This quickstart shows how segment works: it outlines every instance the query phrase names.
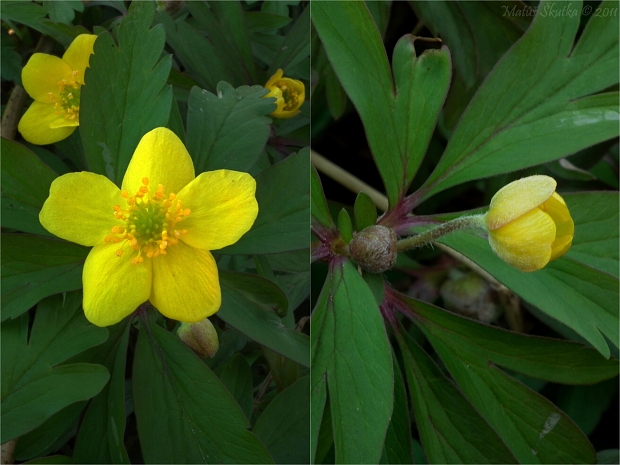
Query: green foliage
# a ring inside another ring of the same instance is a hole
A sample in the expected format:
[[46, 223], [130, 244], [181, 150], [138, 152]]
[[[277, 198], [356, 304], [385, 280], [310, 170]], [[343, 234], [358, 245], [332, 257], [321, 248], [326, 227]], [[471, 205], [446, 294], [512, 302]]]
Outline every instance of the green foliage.
[[[494, 193], [510, 181], [532, 174], [554, 175], [576, 226], [572, 246], [565, 255], [532, 274], [513, 269], [493, 254], [485, 234], [470, 228], [438, 238], [439, 247], [401, 252], [394, 268], [383, 275], [363, 274], [363, 281], [349, 263], [345, 243], [350, 232], [344, 213], [339, 214], [338, 231], [329, 212], [350, 212], [348, 202], [333, 189], [326, 200], [318, 174], [312, 173], [312, 228], [317, 240], [312, 256], [329, 264], [322, 292], [316, 299], [312, 330], [312, 365], [311, 460], [315, 463], [589, 463], [609, 459], [603, 450], [598, 458], [589, 436], [601, 430], [618, 375], [618, 307], [618, 192], [599, 192], [615, 185], [618, 129], [618, 40], [616, 3], [602, 2], [589, 18], [590, 5], [541, 2], [535, 9], [518, 2], [393, 2], [388, 21], [389, 2], [313, 2], [317, 49], [312, 61], [317, 80], [313, 97], [313, 130], [320, 153], [380, 189], [363, 168], [364, 157], [341, 156], [344, 150], [363, 155], [368, 149], [359, 142], [359, 118], [389, 202], [389, 210], [379, 219], [368, 192], [358, 194], [353, 209], [357, 231], [376, 223], [392, 228], [401, 237], [417, 234], [464, 215], [482, 213]], [[363, 396], [380, 382], [369, 373], [381, 371], [394, 384], [371, 401], [390, 405], [385, 426], [379, 419], [380, 408], [364, 411], [370, 401]], [[477, 285], [448, 297], [446, 291], [466, 265], [478, 272]], [[376, 360], [386, 339], [384, 326], [390, 327], [388, 344], [396, 348], [391, 360]], [[398, 39], [385, 25], [398, 24], [413, 33]], [[354, 359], [352, 347], [366, 347], [363, 360]], [[317, 264], [313, 277], [323, 282], [325, 267]], [[356, 108], [346, 108], [339, 84]], [[344, 397], [340, 391], [355, 387], [356, 393]], [[375, 429], [371, 436], [362, 428], [371, 422]], [[339, 173], [321, 168], [338, 181]], [[329, 363], [346, 357], [347, 364]], [[343, 120], [332, 126], [331, 117]]]
[[168, 121], [171, 103], [171, 88], [165, 85], [171, 66], [170, 58], [160, 59], [166, 39], [162, 26], [149, 29], [154, 13], [154, 5], [148, 2], [133, 2], [128, 15], [124, 17], [118, 29], [118, 48], [109, 33], [103, 33], [97, 38], [94, 48], [95, 52], [85, 73], [85, 85], [81, 93], [80, 132], [89, 170], [106, 176], [120, 186], [131, 157], [142, 136], [152, 129], [165, 125]]
[[61, 295], [48, 298], [39, 304], [37, 316], [29, 331], [29, 314], [2, 324], [2, 364], [4, 372], [2, 379], [2, 443], [14, 439], [36, 427], [69, 404], [92, 397], [100, 391], [109, 379], [108, 371], [101, 365], [86, 363], [62, 364], [71, 357], [91, 347], [102, 343], [107, 337], [107, 330], [88, 324], [80, 309], [81, 293], [72, 293], [64, 299]]

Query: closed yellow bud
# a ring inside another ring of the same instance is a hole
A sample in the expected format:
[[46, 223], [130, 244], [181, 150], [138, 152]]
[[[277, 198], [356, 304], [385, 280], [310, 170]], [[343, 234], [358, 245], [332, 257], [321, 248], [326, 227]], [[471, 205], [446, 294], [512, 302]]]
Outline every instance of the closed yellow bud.
[[188, 323], [182, 322], [177, 331], [178, 337], [198, 355], [202, 357], [213, 357], [217, 352], [219, 348], [219, 341], [217, 331], [207, 317], [203, 320], [195, 323]]
[[280, 68], [268, 81], [265, 86], [270, 92], [263, 97], [268, 98], [276, 98], [277, 109], [270, 115], [276, 118], [290, 118], [298, 114], [301, 111], [299, 110], [305, 99], [305, 85], [300, 81], [283, 77], [283, 72]]
[[541, 269], [549, 263], [565, 254], [570, 248], [574, 234], [574, 224], [565, 202], [555, 191], [557, 183], [553, 178], [542, 175], [535, 175], [515, 181], [505, 186], [497, 192], [491, 201], [490, 207], [485, 219], [489, 235], [489, 243], [494, 252], [503, 260], [519, 270], [529, 272]]

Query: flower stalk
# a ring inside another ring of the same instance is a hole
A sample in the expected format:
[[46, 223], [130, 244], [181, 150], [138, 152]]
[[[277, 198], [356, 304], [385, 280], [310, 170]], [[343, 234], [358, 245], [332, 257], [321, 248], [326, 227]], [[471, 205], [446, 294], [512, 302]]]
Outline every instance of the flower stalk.
[[435, 241], [445, 235], [457, 230], [467, 228], [480, 228], [485, 229], [485, 214], [479, 214], [477, 215], [472, 215], [456, 218], [424, 232], [401, 240], [397, 241], [397, 249], [399, 252], [415, 248], [424, 246]]

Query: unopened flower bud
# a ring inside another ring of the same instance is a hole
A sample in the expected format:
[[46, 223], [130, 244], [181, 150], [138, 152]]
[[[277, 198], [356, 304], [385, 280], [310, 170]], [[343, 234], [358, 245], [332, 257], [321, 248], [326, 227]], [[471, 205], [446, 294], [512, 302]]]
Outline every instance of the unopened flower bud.
[[188, 323], [182, 322], [177, 332], [178, 337], [197, 354], [202, 357], [213, 357], [218, 350], [219, 346], [218, 336], [216, 330], [211, 322], [206, 317], [204, 320], [194, 323]]
[[489, 284], [482, 278], [473, 272], [463, 273], [457, 270], [450, 270], [449, 279], [442, 284], [440, 291], [446, 309], [453, 310], [466, 316], [475, 317], [486, 324], [496, 320], [499, 315], [499, 311], [493, 299], [493, 293]]
[[393, 230], [380, 225], [373, 225], [354, 235], [352, 240], [349, 245], [351, 257], [358, 263], [363, 270], [372, 273], [381, 273], [391, 268], [396, 261], [397, 253], [397, 237]]

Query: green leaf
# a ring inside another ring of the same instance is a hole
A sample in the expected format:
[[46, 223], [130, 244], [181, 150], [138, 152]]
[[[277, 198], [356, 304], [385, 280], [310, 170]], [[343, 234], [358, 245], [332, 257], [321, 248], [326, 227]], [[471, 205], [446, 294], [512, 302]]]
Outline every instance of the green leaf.
[[[255, 275], [225, 271], [220, 271], [220, 281], [222, 288], [222, 305], [218, 313], [219, 317], [238, 330], [257, 342], [305, 366], [310, 366], [308, 336], [286, 328], [281, 320], [273, 310], [274, 304], [273, 299], [270, 304], [266, 299], [259, 299], [255, 297], [260, 295], [267, 296], [264, 287], [273, 288], [274, 284]], [[253, 281], [251, 285], [249, 280]]]
[[82, 285], [81, 273], [84, 261], [88, 253], [88, 248], [60, 240], [23, 234], [3, 234], [1, 246], [2, 250], [2, 320], [19, 316], [30, 308], [43, 298], [58, 293], [79, 289]]
[[[319, 442], [319, 435], [324, 415], [329, 415], [329, 408], [326, 412], [325, 407], [327, 395], [327, 383], [325, 377], [323, 375], [316, 377], [315, 371], [311, 371], [311, 399], [310, 422], [310, 464], [321, 463], [321, 461], [316, 461], [317, 455], [317, 450]], [[318, 381], [314, 379], [318, 377]]]
[[618, 313], [619, 283], [617, 277], [607, 273], [615, 263], [617, 269], [618, 245], [617, 207], [617, 194], [607, 193], [579, 193], [564, 196], [575, 223], [574, 253], [571, 249], [565, 256], [548, 264], [544, 269], [531, 273], [525, 273], [511, 267], [495, 256], [485, 238], [465, 233], [459, 233], [444, 237], [440, 241], [471, 259], [524, 299], [555, 319], [576, 331], [606, 357], [610, 357], [610, 350], [604, 337], [617, 347], [619, 336], [619, 317]]
[[105, 175], [119, 186], [135, 149], [143, 136], [152, 129], [165, 126], [169, 118], [172, 98], [171, 87], [166, 85], [171, 66], [170, 56], [160, 59], [164, 48], [165, 34], [162, 25], [149, 29], [154, 13], [154, 4], [149, 2], [136, 2], [131, 4], [128, 15], [124, 16], [118, 29], [118, 48], [109, 33], [102, 33], [95, 42], [93, 55], [90, 59], [90, 66], [85, 73], [85, 85], [81, 90], [80, 129], [86, 159], [90, 171]]
[[213, 2], [208, 5], [202, 2], [193, 2], [186, 4], [189, 10], [196, 20], [201, 29], [208, 32], [208, 37], [222, 58], [227, 67], [237, 78], [239, 83], [257, 83], [256, 69], [252, 55], [249, 38], [242, 7], [240, 1], [232, 2]]
[[254, 435], [248, 430], [249, 424], [236, 402], [212, 371], [186, 346], [172, 334], [149, 321], [139, 334], [133, 368], [133, 384], [134, 405], [142, 453], [146, 463], [273, 463], [269, 453]]
[[75, 444], [73, 458], [75, 463], [130, 463], [124, 444], [125, 422], [125, 379], [127, 350], [132, 318], [125, 318], [122, 322], [110, 328], [111, 334], [107, 342], [98, 349], [92, 360], [104, 364], [111, 374], [110, 382], [91, 402], [82, 420]]
[[425, 453], [431, 463], [518, 463], [497, 434], [484, 420], [449, 379], [445, 377], [427, 353], [419, 347], [408, 334], [397, 334], [398, 343], [402, 352], [409, 391], [415, 414], [416, 422]]
[[394, 407], [393, 412], [387, 432], [384, 448], [384, 454], [387, 461], [384, 463], [397, 464], [411, 464], [416, 463], [413, 459], [412, 452], [411, 421], [409, 415], [409, 408], [407, 400], [407, 394], [402, 373], [394, 354], [393, 355], [394, 385]]
[[252, 383], [252, 375], [250, 366], [243, 356], [237, 353], [221, 367], [218, 374], [221, 382], [227, 389], [239, 405], [245, 416], [249, 420], [252, 415], [253, 406]]
[[80, 1], [52, 1], [49, 0], [41, 2], [51, 21], [69, 24], [73, 21], [75, 15], [74, 10], [83, 11], [84, 7]]
[[317, 385], [316, 380], [325, 377], [328, 384], [336, 454], [336, 463], [378, 463], [383, 447], [386, 432], [392, 412], [393, 376], [392, 372], [391, 351], [379, 309], [370, 290], [350, 261], [331, 262], [329, 274], [313, 314], [311, 331], [312, 339], [312, 367], [313, 387]]
[[256, 178], [257, 186], [256, 197], [259, 207], [258, 217], [249, 232], [244, 235], [238, 242], [219, 251], [224, 254], [261, 254], [276, 253], [300, 249], [308, 246], [310, 225], [309, 198], [310, 182], [306, 172], [309, 162], [309, 149], [302, 149], [296, 154], [291, 155], [283, 161], [260, 173]]
[[392, 76], [379, 31], [364, 4], [360, 2], [335, 2], [317, 2], [313, 8], [313, 20], [334, 70], [361, 117], [372, 153], [385, 185], [390, 206], [394, 207], [404, 196], [419, 167], [434, 129], [436, 120], [446, 95], [450, 79], [450, 54], [444, 46], [439, 50], [429, 49], [417, 57], [414, 47], [415, 37], [406, 35], [397, 43], [392, 60], [396, 88], [392, 83]]
[[555, 381], [581, 383], [586, 383], [615, 376], [618, 372], [617, 361], [607, 361], [594, 351], [575, 343], [556, 341], [508, 332], [483, 325], [441, 310], [423, 302], [400, 296], [401, 300], [413, 310], [415, 321], [419, 324], [464, 394], [476, 409], [498, 433], [520, 463], [594, 463], [594, 451], [587, 438], [569, 418], [548, 400], [505, 373], [497, 365], [520, 371], [528, 375]]
[[187, 130], [187, 148], [194, 162], [196, 173], [218, 169], [228, 169], [247, 172], [256, 162], [264, 148], [269, 136], [271, 119], [267, 117], [275, 108], [272, 100], [263, 98], [267, 91], [264, 87], [260, 86], [234, 88], [226, 82], [220, 82], [217, 86], [217, 95], [196, 87], [191, 91], [188, 103]]
[[246, 27], [251, 32], [267, 32], [277, 30], [285, 26], [291, 22], [291, 17], [262, 12], [245, 12], [244, 14]]
[[[236, 76], [226, 65], [225, 58], [210, 40], [206, 39], [201, 33], [191, 26], [183, 19], [175, 22], [168, 13], [158, 11], [155, 17], [156, 21], [165, 27], [166, 42], [171, 46], [175, 53], [175, 58], [181, 62], [189, 75], [200, 83], [203, 88], [214, 91], [220, 81], [224, 81], [236, 87], [248, 82], [238, 80]], [[200, 53], [195, 52], [200, 49]]]
[[339, 214], [338, 221], [338, 229], [342, 237], [347, 244], [352, 240], [353, 234], [353, 228], [350, 216], [349, 215], [345, 208], [342, 208]]
[[310, 55], [310, 8], [309, 4], [299, 16], [294, 24], [288, 32], [277, 51], [275, 56], [271, 62], [268, 72], [269, 76], [273, 75], [278, 69], [282, 69], [286, 72], [292, 69]]
[[336, 227], [331, 216], [325, 195], [324, 195], [321, 182], [318, 174], [315, 168], [311, 166], [311, 219], [313, 229], [332, 229]]
[[35, 153], [24, 146], [8, 139], [2, 138], [1, 145], [2, 158], [1, 163], [1, 188], [4, 195], [26, 205], [40, 209], [47, 198], [52, 181], [58, 176], [51, 168], [40, 160]]
[[53, 456], [45, 457], [29, 461], [24, 463], [31, 464], [74, 464], [72, 457], [60, 455], [55, 455]]
[[[537, 9], [538, 13], [527, 32], [507, 53], [489, 75], [464, 113], [438, 165], [421, 189], [421, 198], [427, 198], [449, 187], [471, 180], [512, 171], [557, 159], [618, 135], [618, 92], [591, 95], [618, 83], [618, 39], [616, 21], [610, 18], [594, 17], [589, 21], [577, 45], [572, 47], [580, 22], [581, 1], [566, 5], [566, 11], [561, 13], [563, 5], [544, 0]], [[610, 8], [614, 2], [604, 2], [600, 8]]]
[[10, 228], [29, 233], [47, 236], [53, 236], [48, 231], [44, 229], [39, 220], [39, 215], [40, 209], [6, 197], [3, 195], [1, 198], [1, 220], [3, 228]]
[[273, 399], [256, 422], [253, 431], [271, 453], [276, 463], [289, 464], [302, 464], [309, 463], [310, 429], [310, 400], [309, 377], [303, 377], [290, 386]]
[[377, 216], [377, 211], [373, 201], [366, 193], [360, 192], [356, 198], [354, 208], [356, 231], [359, 232], [365, 229], [365, 228], [376, 224]]
[[19, 437], [15, 450], [15, 459], [19, 461], [25, 461], [39, 456], [43, 456], [53, 452], [53, 448], [55, 443], [64, 437], [72, 426], [77, 427], [77, 422], [79, 416], [86, 406], [87, 401], [81, 401], [69, 405], [52, 416], [38, 427], [27, 433]]
[[2, 323], [2, 444], [34, 429], [54, 414], [70, 404], [91, 398], [99, 392], [110, 378], [105, 367], [93, 364], [77, 363], [66, 365], [60, 365], [71, 357], [89, 348], [102, 343], [107, 337], [107, 330], [93, 326], [87, 322], [80, 307], [81, 293], [74, 293], [67, 296], [66, 300], [61, 296], [50, 297], [40, 303], [29, 335], [29, 315]]
[[558, 406], [577, 424], [584, 434], [589, 435], [594, 431], [604, 413], [609, 407], [614, 398], [617, 398], [618, 392], [618, 379], [616, 378], [591, 386], [570, 386], [562, 387], [558, 401]]

